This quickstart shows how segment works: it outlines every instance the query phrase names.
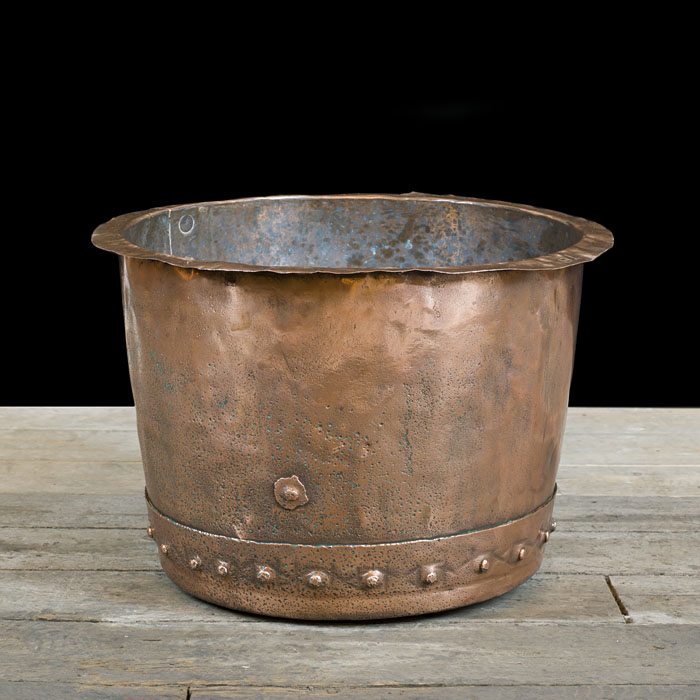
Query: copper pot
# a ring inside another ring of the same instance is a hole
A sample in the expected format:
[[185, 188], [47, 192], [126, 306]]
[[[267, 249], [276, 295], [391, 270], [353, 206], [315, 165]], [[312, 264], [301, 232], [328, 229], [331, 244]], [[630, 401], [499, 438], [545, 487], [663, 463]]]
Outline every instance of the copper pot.
[[555, 485], [573, 362], [583, 265], [612, 246], [612, 234], [595, 223], [551, 211], [500, 202], [413, 193], [402, 195], [290, 196], [244, 199], [155, 209], [116, 217], [93, 233], [94, 245], [120, 254], [129, 364], [145, 473], [150, 525], [167, 576], [189, 593], [226, 607], [274, 616], [317, 619], [363, 619], [427, 613], [481, 601], [510, 590], [537, 572], [551, 532]]

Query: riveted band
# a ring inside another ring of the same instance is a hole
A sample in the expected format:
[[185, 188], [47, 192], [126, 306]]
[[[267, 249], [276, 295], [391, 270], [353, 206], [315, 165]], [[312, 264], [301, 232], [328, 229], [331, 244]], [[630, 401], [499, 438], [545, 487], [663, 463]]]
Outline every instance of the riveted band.
[[[496, 526], [444, 537], [388, 543], [318, 545], [262, 542], [209, 533], [176, 522], [159, 511], [146, 496], [153, 537], [161, 550], [161, 564], [170, 578], [189, 593], [217, 604], [241, 610], [275, 616], [314, 619], [362, 619], [420, 614], [481, 601], [510, 590], [534, 574], [542, 560], [544, 546], [552, 529], [553, 493], [542, 505], [524, 516]], [[221, 561], [228, 563], [222, 575]], [[195, 568], [190, 565], [193, 559], [199, 562]], [[435, 573], [426, 579], [426, 570]], [[368, 586], [368, 571], [373, 585]], [[168, 555], [162, 553], [164, 544]]]

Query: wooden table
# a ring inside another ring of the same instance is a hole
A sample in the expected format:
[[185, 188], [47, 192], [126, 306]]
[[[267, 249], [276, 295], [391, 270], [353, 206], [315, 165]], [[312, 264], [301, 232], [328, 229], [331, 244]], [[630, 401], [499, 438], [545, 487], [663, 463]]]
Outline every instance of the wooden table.
[[548, 546], [542, 568], [530, 581], [498, 599], [447, 613], [371, 623], [298, 623], [232, 612], [199, 601], [181, 592], [161, 571], [153, 542], [147, 536], [142, 472], [132, 408], [2, 408], [0, 416], [0, 699], [102, 698], [182, 699], [337, 697], [348, 698], [468, 698], [511, 700], [575, 698], [700, 698], [700, 409], [570, 409], [555, 512], [559, 525]]

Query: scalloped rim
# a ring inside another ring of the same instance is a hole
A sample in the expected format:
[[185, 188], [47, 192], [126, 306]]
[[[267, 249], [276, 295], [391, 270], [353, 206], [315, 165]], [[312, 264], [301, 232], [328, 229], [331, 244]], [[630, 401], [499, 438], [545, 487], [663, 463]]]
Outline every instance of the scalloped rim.
[[[400, 194], [285, 195], [214, 201], [155, 208], [118, 216], [99, 226], [92, 235], [92, 243], [98, 248], [128, 257], [156, 260], [179, 267], [206, 270], [241, 272], [270, 272], [286, 274], [296, 273], [305, 274], [321, 273], [340, 274], [356, 274], [378, 272], [397, 272], [401, 273], [415, 271], [459, 274], [505, 270], [538, 270], [559, 269], [593, 260], [613, 246], [613, 236], [609, 230], [594, 222], [555, 211], [507, 202], [461, 197], [450, 195], [435, 195], [412, 192]], [[516, 210], [552, 219], [571, 226], [581, 233], [581, 239], [572, 246], [550, 254], [516, 261], [466, 266], [428, 266], [394, 267], [390, 266], [333, 268], [316, 267], [264, 266], [232, 262], [206, 261], [176, 256], [147, 249], [130, 242], [123, 236], [126, 229], [149, 217], [199, 206], [207, 206], [269, 200], [296, 200], [300, 199], [384, 199], [460, 203]]]

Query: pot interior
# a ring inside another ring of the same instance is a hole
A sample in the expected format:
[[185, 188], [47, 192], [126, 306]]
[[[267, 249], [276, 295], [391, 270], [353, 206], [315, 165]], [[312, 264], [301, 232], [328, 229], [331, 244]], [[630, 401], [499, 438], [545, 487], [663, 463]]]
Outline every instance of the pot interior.
[[274, 267], [373, 268], [455, 267], [517, 261], [547, 255], [570, 247], [581, 239], [582, 233], [576, 227], [546, 215], [508, 206], [473, 202], [381, 197], [314, 197], [310, 196], [231, 201], [164, 210], [137, 222], [123, 232], [126, 240], [148, 250], [196, 260]]

